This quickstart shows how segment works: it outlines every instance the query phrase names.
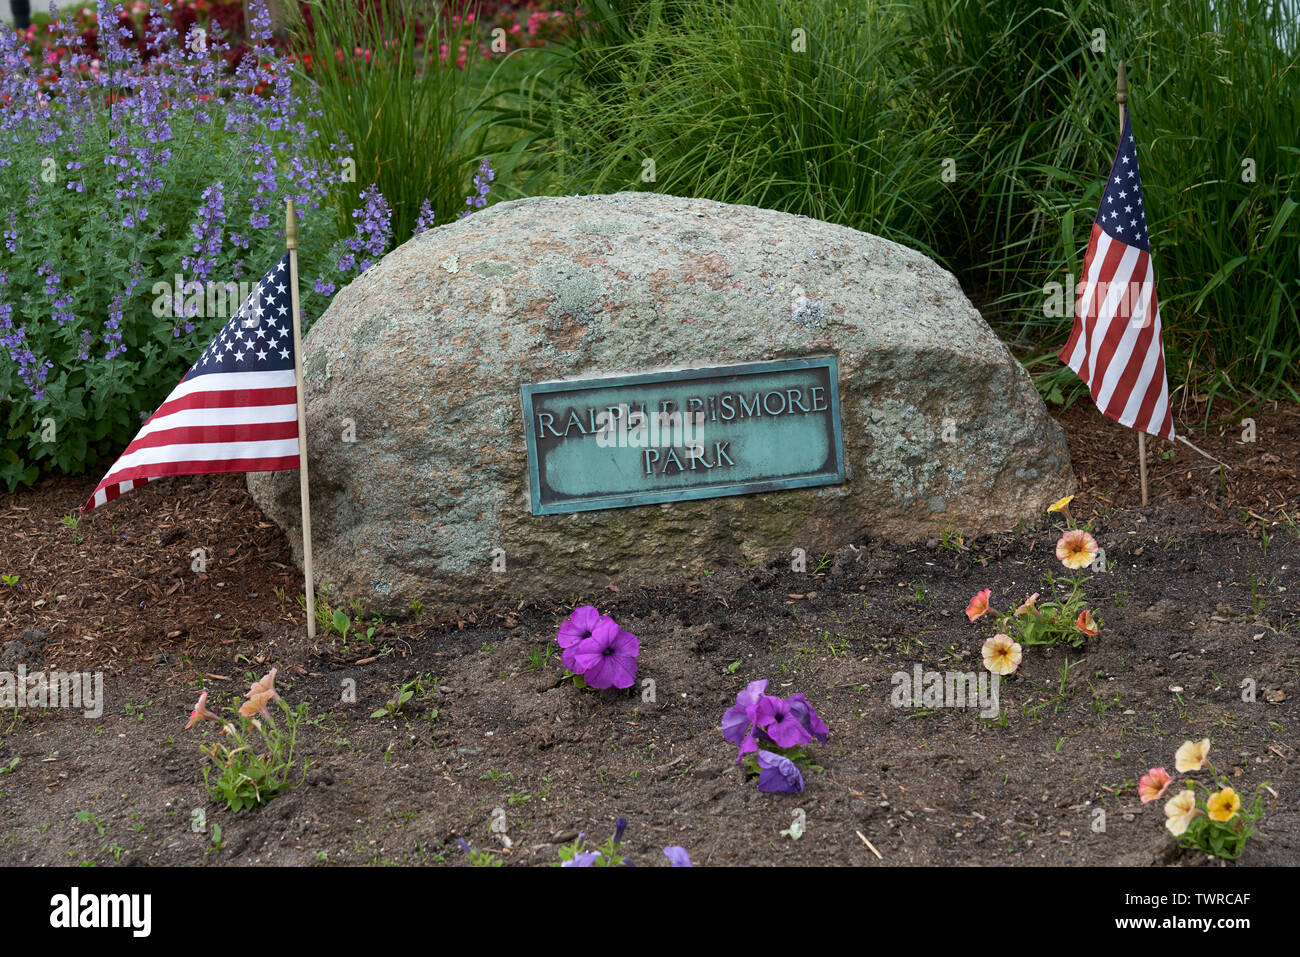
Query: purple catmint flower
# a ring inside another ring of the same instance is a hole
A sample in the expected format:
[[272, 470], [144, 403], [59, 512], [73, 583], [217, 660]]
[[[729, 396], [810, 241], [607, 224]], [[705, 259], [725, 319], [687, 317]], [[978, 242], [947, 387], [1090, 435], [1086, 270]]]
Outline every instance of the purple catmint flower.
[[7, 348], [13, 361], [18, 365], [20, 376], [36, 400], [42, 400], [45, 396], [44, 385], [49, 372], [53, 369], [53, 361], [39, 359], [26, 343], [26, 326], [13, 327], [12, 318], [12, 306], [8, 304], [0, 304], [0, 346]]
[[224, 194], [222, 181], [217, 181], [205, 189], [201, 196], [199, 222], [191, 227], [196, 241], [192, 247], [194, 256], [182, 257], [182, 269], [193, 271], [197, 280], [202, 281], [208, 279], [217, 263], [217, 258], [222, 248], [222, 231], [226, 219]]
[[417, 221], [413, 230], [413, 235], [418, 235], [432, 228], [435, 223], [435, 214], [431, 207], [430, 201], [426, 198], [422, 203], [418, 212]]
[[581, 673], [585, 682], [592, 688], [601, 689], [612, 687], [623, 689], [631, 687], [634, 682], [637, 671], [636, 659], [639, 654], [639, 643], [634, 635], [622, 630], [609, 616], [602, 616], [593, 629], [590, 637], [575, 646], [571, 657], [575, 666], [572, 670]]
[[[373, 264], [374, 259], [381, 256], [388, 250], [392, 240], [392, 212], [386, 200], [374, 183], [361, 193], [362, 205], [353, 210], [352, 215], [357, 222], [354, 233], [332, 248], [331, 253], [334, 257], [337, 271], [345, 276], [353, 271], [364, 272]], [[318, 281], [318, 292], [325, 283], [323, 279]]]
[[492, 167], [489, 158], [484, 157], [476, 174], [473, 178], [474, 191], [466, 199], [466, 205], [470, 208], [459, 214], [459, 218], [466, 218], [474, 209], [483, 208], [488, 204], [486, 198], [490, 190], [490, 184], [495, 178], [495, 172]]
[[687, 852], [683, 847], [674, 845], [663, 848], [663, 852], [668, 858], [674, 867], [692, 867], [693, 865]]
[[[257, 257], [285, 195], [293, 195], [305, 219], [340, 181], [337, 156], [350, 152], [344, 141], [318, 152], [305, 148], [320, 137], [306, 122], [321, 113], [293, 91], [292, 66], [271, 44], [271, 20], [264, 0], [248, 0], [250, 52], [231, 69], [230, 49], [216, 20], [177, 36], [166, 5], [151, 2], [141, 31], [138, 12], [126, 19], [115, 0], [96, 0], [100, 26], [93, 58], [76, 21], [66, 13], [53, 15], [45, 55], [29, 56], [24, 36], [0, 28], [0, 170], [11, 175], [10, 201], [0, 213], [0, 256], [27, 263], [21, 287], [12, 294], [0, 284], [0, 312], [0, 359], [39, 402], [56, 368], [61, 377], [76, 363], [89, 363], [88, 388], [132, 387], [132, 376], [171, 375], [145, 349], [143, 366], [104, 376], [103, 365], [151, 336], [153, 324], [131, 305], [144, 271], [139, 261], [185, 260], [181, 271], [201, 281], [218, 271], [237, 281], [245, 271], [243, 256]], [[80, 193], [103, 237], [86, 248], [104, 247], [112, 262], [130, 261], [130, 279], [117, 289], [80, 281], [93, 272], [81, 251], [54, 257], [60, 268], [25, 250], [41, 223], [57, 217], [59, 200], [34, 175], [25, 185], [13, 157], [54, 157], [65, 172], [57, 194]], [[364, 268], [386, 251], [386, 206], [375, 192], [360, 224], [360, 236], [348, 251]], [[214, 161], [228, 155], [227, 144], [246, 170], [226, 193]], [[197, 216], [179, 238], [163, 228], [199, 193]], [[193, 304], [173, 313], [175, 338], [197, 332]], [[236, 219], [249, 235], [222, 236]], [[16, 308], [29, 318], [25, 327], [14, 326]]]
[[799, 722], [787, 701], [775, 696], [763, 695], [755, 709], [755, 724], [779, 747], [792, 747], [808, 743], [812, 740], [811, 732]]
[[42, 277], [45, 281], [44, 293], [48, 297], [54, 297], [57, 293], [61, 278], [60, 274], [54, 271], [53, 264], [48, 261], [44, 261], [39, 265], [37, 270], [38, 276]]
[[804, 728], [811, 736], [816, 738], [823, 744], [827, 743], [829, 729], [806, 700], [802, 693], [797, 693], [786, 698], [792, 715]]
[[749, 683], [745, 689], [738, 693], [735, 706], [723, 714], [722, 727], [725, 739], [730, 743], [739, 746], [738, 763], [742, 761], [745, 755], [758, 749], [752, 729], [756, 722], [756, 709], [768, 684], [767, 678]]
[[760, 770], [760, 774], [757, 786], [760, 791], [771, 793], [798, 793], [804, 790], [803, 778], [797, 766], [788, 758], [770, 751], [760, 749], [757, 753], [757, 760]]
[[344, 272], [351, 270], [351, 264], [346, 270], [342, 264], [346, 260], [352, 262], [355, 254], [361, 255], [360, 271], [364, 272], [370, 264], [370, 257], [380, 257], [387, 251], [392, 239], [392, 214], [387, 202], [374, 183], [361, 193], [362, 205], [351, 213], [357, 222], [354, 235], [346, 239], [344, 244], [351, 253], [340, 259], [339, 271]]
[[105, 355], [106, 359], [110, 360], [126, 351], [126, 347], [122, 343], [123, 336], [120, 327], [124, 314], [124, 302], [126, 297], [119, 292], [112, 300], [109, 310], [109, 317], [104, 324], [107, 331], [103, 337], [103, 343], [109, 347]]

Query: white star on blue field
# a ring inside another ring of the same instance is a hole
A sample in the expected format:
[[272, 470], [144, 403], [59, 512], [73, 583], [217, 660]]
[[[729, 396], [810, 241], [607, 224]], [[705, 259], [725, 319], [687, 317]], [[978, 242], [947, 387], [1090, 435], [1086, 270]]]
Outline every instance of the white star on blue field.
[[1113, 168], [1107, 181], [1096, 220], [1097, 224], [1114, 239], [1147, 252], [1150, 248], [1136, 147], [1129, 116], [1126, 110], [1122, 137]]
[[195, 362], [185, 379], [213, 373], [280, 371], [294, 368], [291, 303], [287, 253], [276, 266], [264, 276], [252, 293]]

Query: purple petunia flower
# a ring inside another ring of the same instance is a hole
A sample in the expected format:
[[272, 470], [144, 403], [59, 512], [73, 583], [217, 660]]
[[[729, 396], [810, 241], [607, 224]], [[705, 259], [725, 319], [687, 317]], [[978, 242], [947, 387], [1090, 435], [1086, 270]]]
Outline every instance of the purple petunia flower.
[[565, 668], [573, 672], [578, 671], [573, 662], [574, 650], [579, 643], [591, 637], [592, 632], [601, 617], [597, 609], [592, 605], [577, 607], [566, 621], [561, 624], [557, 634], [557, 643], [562, 648], [561, 661]]
[[663, 853], [667, 856], [672, 863], [672, 867], [692, 867], [693, 865], [686, 850], [683, 847], [674, 845], [663, 848]]
[[815, 737], [823, 744], [827, 743], [829, 729], [806, 700], [802, 693], [797, 693], [788, 697], [786, 701], [793, 716], [799, 723], [811, 736]]
[[636, 659], [639, 654], [639, 643], [634, 635], [621, 629], [613, 619], [603, 615], [597, 622], [590, 636], [574, 647], [572, 657], [575, 672], [581, 672], [585, 682], [592, 688], [601, 689], [612, 687], [623, 689], [631, 687], [634, 682], [637, 671]]
[[812, 738], [812, 733], [797, 720], [789, 702], [781, 698], [764, 694], [755, 708], [755, 724], [777, 745], [784, 748], [809, 743]]
[[616, 822], [616, 830], [614, 836], [614, 843], [618, 843], [622, 841], [622, 836], [629, 822], [624, 818], [619, 817]]
[[561, 863], [561, 867], [590, 867], [596, 859], [603, 856], [600, 851], [593, 851], [578, 854], [572, 859]]
[[757, 747], [752, 728], [756, 720], [756, 708], [768, 684], [767, 678], [749, 683], [737, 696], [736, 705], [723, 714], [722, 727], [725, 739], [731, 744], [739, 746], [740, 750], [737, 759], [737, 764], [741, 762], [746, 754], [756, 751]]
[[758, 750], [757, 759], [760, 769], [760, 774], [757, 786], [760, 791], [772, 793], [798, 793], [804, 790], [803, 778], [797, 766], [789, 759], [781, 755], [765, 750]]
[[571, 647], [590, 637], [597, 622], [601, 617], [597, 609], [593, 606], [588, 605], [576, 608], [560, 627], [557, 634], [557, 642], [561, 648]]

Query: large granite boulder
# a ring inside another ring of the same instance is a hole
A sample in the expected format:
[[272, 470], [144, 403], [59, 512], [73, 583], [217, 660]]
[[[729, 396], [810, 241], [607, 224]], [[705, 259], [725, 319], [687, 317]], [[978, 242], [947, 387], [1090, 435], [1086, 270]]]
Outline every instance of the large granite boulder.
[[[315, 571], [339, 595], [378, 609], [477, 597], [493, 591], [567, 597], [621, 579], [691, 572], [804, 548], [809, 556], [867, 535], [914, 541], [952, 528], [969, 535], [1009, 528], [1075, 488], [1066, 445], [1025, 372], [965, 297], [954, 277], [919, 252], [849, 228], [763, 209], [647, 193], [508, 201], [413, 238], [341, 291], [304, 342]], [[832, 353], [838, 356], [847, 481], [842, 485], [560, 515], [531, 514], [520, 383], [626, 373], [677, 365], [719, 365]], [[260, 507], [286, 531], [300, 561], [299, 490], [296, 472], [250, 474], [248, 485]]]

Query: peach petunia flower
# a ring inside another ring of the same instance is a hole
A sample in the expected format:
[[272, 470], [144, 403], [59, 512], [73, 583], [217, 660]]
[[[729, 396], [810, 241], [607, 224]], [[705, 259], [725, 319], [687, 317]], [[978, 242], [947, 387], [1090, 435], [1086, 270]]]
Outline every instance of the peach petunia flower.
[[989, 599], [991, 595], [991, 589], [984, 589], [976, 594], [970, 601], [966, 610], [969, 621], [974, 621], [989, 611]]
[[218, 716], [207, 709], [206, 702], [209, 693], [205, 691], [201, 693], [197, 703], [191, 714], [188, 722], [185, 729], [187, 730], [204, 719], [221, 720]]
[[1195, 794], [1191, 789], [1186, 789], [1165, 803], [1164, 809], [1166, 816], [1166, 827], [1173, 836], [1177, 837], [1183, 834], [1193, 819], [1203, 813], [1195, 805]]
[[1039, 597], [1039, 593], [1033, 593], [1022, 605], [1018, 607], [1014, 613], [1014, 617], [1020, 617], [1026, 613], [1037, 612], [1036, 606], [1036, 602]]
[[1089, 609], [1084, 609], [1077, 618], [1076, 625], [1081, 631], [1090, 636], [1094, 636], [1098, 634], [1098, 630], [1096, 622]]
[[1237, 813], [1241, 806], [1240, 798], [1232, 787], [1224, 787], [1222, 790], [1210, 796], [1207, 801], [1208, 816], [1215, 821], [1226, 822], [1232, 819]]
[[1172, 778], [1163, 767], [1150, 769], [1139, 781], [1138, 792], [1142, 803], [1149, 803], [1163, 797], [1172, 783]]
[[1070, 495], [1060, 499], [1047, 508], [1049, 513], [1054, 513], [1065, 512], [1075, 496]]
[[278, 668], [272, 668], [269, 673], [259, 680], [251, 685], [250, 690], [246, 695], [247, 698], [252, 698], [257, 695], [270, 692], [270, 701], [278, 701], [279, 697], [275, 690], [274, 685], [275, 678], [278, 672]]
[[997, 634], [983, 642], [981, 652], [984, 665], [990, 672], [1002, 676], [1010, 675], [1016, 671], [1022, 659], [1022, 648], [1009, 635]]
[[239, 713], [246, 718], [251, 718], [255, 715], [260, 714], [269, 719], [270, 715], [267, 709], [267, 704], [275, 693], [271, 689], [254, 695], [250, 695], [248, 700], [240, 706]]
[[1201, 770], [1206, 762], [1210, 745], [1209, 739], [1204, 739], [1199, 742], [1186, 741], [1178, 749], [1175, 756], [1176, 770], [1181, 773], [1193, 772]]
[[1086, 567], [1094, 561], [1099, 549], [1097, 542], [1089, 533], [1081, 529], [1071, 529], [1063, 534], [1056, 546], [1056, 556], [1068, 568], [1076, 570]]

